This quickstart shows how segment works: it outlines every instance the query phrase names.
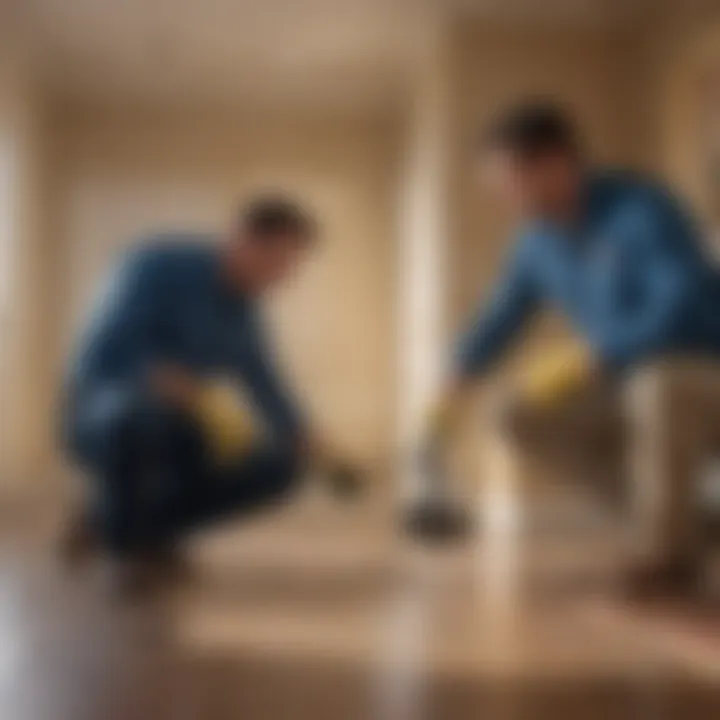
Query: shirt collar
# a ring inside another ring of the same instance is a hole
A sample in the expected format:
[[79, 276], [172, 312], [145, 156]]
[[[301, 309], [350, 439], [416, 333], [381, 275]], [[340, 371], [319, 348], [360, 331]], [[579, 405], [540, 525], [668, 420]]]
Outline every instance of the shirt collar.
[[572, 226], [560, 224], [547, 219], [540, 218], [530, 221], [529, 225], [531, 229], [537, 232], [566, 236], [584, 236], [588, 230], [595, 226], [598, 219], [604, 211], [609, 201], [614, 184], [609, 174], [591, 170], [585, 173], [582, 179], [582, 186], [580, 194], [580, 201], [581, 205], [577, 224]]

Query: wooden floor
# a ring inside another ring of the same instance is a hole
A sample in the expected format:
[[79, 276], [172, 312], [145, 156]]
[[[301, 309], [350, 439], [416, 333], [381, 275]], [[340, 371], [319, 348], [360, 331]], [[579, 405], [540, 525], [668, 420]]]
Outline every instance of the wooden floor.
[[702, 631], [679, 631], [632, 614], [613, 601], [607, 582], [614, 559], [609, 539], [599, 534], [524, 544], [497, 533], [476, 542], [428, 553], [397, 537], [387, 514], [361, 506], [348, 511], [311, 501], [239, 527], [231, 527], [199, 540], [193, 550], [194, 577], [188, 582], [137, 606], [122, 605], [107, 594], [100, 565], [69, 576], [52, 556], [53, 512], [36, 513], [5, 523], [0, 570], [0, 718], [10, 720], [217, 720], [231, 719], [346, 720], [492, 718], [720, 718], [720, 626], [715, 618], [703, 619]]

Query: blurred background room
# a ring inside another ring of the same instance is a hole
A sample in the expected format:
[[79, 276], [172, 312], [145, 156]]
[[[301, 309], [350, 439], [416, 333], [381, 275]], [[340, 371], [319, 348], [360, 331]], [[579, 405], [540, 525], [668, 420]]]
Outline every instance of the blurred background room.
[[[600, 498], [544, 543], [542, 531], [519, 532], [512, 519], [532, 513], [533, 503], [585, 494], [530, 468], [506, 482], [508, 459], [483, 424], [482, 401], [457, 449], [455, 490], [492, 531], [451, 546], [423, 550], [403, 536], [396, 510], [420, 489], [408, 452], [439, 383], [451, 339], [494, 278], [510, 239], [510, 219], [474, 187], [473, 151], [478, 131], [502, 106], [529, 95], [554, 98], [575, 115], [597, 163], [652, 172], [667, 180], [696, 210], [712, 253], [720, 237], [720, 2], [714, 0], [15, 0], [0, 1], [0, 517], [3, 543], [0, 572], [0, 715], [16, 720], [214, 718], [336, 719], [526, 717], [655, 717], [653, 708], [668, 707], [668, 717], [709, 717], [720, 674], [720, 611], [690, 608], [666, 622], [606, 607], [602, 588], [614, 570], [616, 520]], [[320, 244], [302, 273], [272, 299], [271, 322], [286, 371], [317, 422], [364, 472], [366, 492], [350, 504], [333, 504], [312, 493], [291, 507], [202, 536], [193, 550], [196, 577], [156, 603], [127, 608], [107, 599], [94, 576], [68, 577], [54, 557], [54, 537], [80, 481], [58, 452], [56, 404], [72, 342], [116, 257], [140, 238], [170, 230], [220, 233], [244, 198], [277, 189], [308, 207], [320, 222]], [[561, 321], [545, 318], [516, 359], [567, 333]]]

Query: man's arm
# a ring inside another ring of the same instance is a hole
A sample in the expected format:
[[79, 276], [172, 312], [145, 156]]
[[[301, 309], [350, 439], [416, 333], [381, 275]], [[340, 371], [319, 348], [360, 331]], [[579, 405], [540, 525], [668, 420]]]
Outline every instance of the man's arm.
[[248, 343], [245, 354], [241, 361], [240, 373], [255, 404], [268, 423], [272, 432], [276, 437], [293, 442], [306, 442], [306, 432], [305, 423], [295, 399], [280, 376], [274, 356], [270, 349], [261, 320], [255, 311], [251, 311], [248, 323]]
[[456, 348], [453, 365], [451, 372], [455, 383], [469, 379], [485, 371], [506, 349], [538, 307], [538, 297], [527, 241], [520, 241], [514, 249], [512, 256], [506, 266], [501, 280], [488, 300], [483, 302], [475, 318], [462, 336]]

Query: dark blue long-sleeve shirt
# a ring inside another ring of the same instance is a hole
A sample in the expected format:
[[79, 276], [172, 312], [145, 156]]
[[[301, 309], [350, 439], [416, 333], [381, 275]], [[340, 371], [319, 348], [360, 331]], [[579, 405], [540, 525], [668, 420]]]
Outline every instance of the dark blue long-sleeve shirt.
[[479, 313], [461, 339], [456, 354], [455, 371], [462, 376], [483, 372], [502, 353], [542, 303], [562, 311], [580, 337], [584, 338], [603, 366], [616, 371], [660, 355], [685, 351], [706, 354], [720, 354], [720, 277], [702, 253], [699, 233], [691, 219], [668, 192], [657, 185], [631, 175], [618, 173], [592, 177], [587, 183], [582, 220], [572, 231], [537, 222], [524, 229], [512, 251], [504, 276], [490, 299], [482, 303]]
[[131, 251], [117, 270], [80, 345], [71, 370], [69, 383], [71, 396], [80, 397], [96, 388], [112, 387], [142, 387], [152, 369], [162, 363], [173, 364], [201, 377], [218, 374], [228, 375], [241, 382], [272, 431], [283, 438], [296, 437], [301, 431], [302, 420], [294, 400], [279, 377], [264, 335], [255, 302], [232, 289], [223, 276], [217, 247], [201, 238], [174, 236], [150, 240]]

